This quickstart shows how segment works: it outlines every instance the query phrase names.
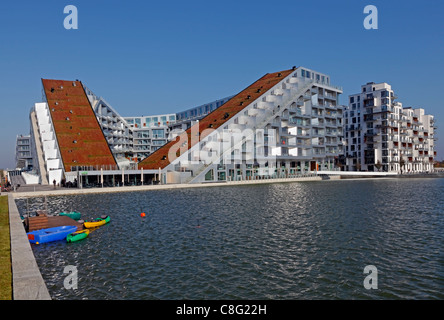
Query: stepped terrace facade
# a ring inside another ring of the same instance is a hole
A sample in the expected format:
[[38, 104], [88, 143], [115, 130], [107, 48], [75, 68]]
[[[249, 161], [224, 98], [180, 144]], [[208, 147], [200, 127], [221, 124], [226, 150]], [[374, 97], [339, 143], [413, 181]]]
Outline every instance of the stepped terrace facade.
[[163, 174], [164, 183], [196, 183], [208, 181], [214, 181], [255, 179], [265, 177], [285, 177], [316, 170], [339, 170], [337, 164], [339, 155], [343, 152], [342, 139], [343, 135], [342, 108], [339, 104], [339, 96], [342, 92], [341, 88], [331, 85], [330, 76], [302, 67], [266, 74], [189, 128], [184, 132], [139, 163], [139, 169], [158, 170]]
[[[53, 80], [42, 79], [45, 101], [35, 104], [30, 113], [33, 157], [33, 167], [43, 184], [79, 179], [82, 174], [94, 175], [113, 174], [113, 184], [118, 182], [114, 175], [121, 174], [120, 184], [124, 182], [123, 169], [128, 174], [151, 174], [152, 181], [161, 179], [161, 183], [196, 183], [208, 181], [220, 181], [258, 179], [269, 177], [285, 177], [321, 170], [339, 170], [338, 159], [343, 152], [342, 138], [343, 134], [343, 108], [338, 104], [342, 89], [332, 85], [328, 75], [302, 67], [266, 74], [239, 93], [180, 113], [145, 117], [123, 117], [104, 99], [96, 95], [79, 81]], [[152, 147], [139, 149], [150, 143]], [[159, 134], [158, 129], [163, 129], [165, 133]]]

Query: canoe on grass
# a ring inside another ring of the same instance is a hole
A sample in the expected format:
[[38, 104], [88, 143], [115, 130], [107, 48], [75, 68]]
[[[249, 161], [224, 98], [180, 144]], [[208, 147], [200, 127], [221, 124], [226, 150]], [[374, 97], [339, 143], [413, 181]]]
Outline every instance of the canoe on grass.
[[26, 233], [30, 242], [31, 243], [40, 244], [49, 242], [62, 240], [66, 239], [67, 235], [77, 231], [77, 226], [61, 226], [57, 227], [42, 229]]
[[89, 235], [90, 231], [89, 229], [83, 229], [85, 230], [78, 231], [67, 235], [66, 239], [68, 243], [73, 242], [79, 241], [86, 238]]
[[105, 217], [98, 218], [92, 221], [88, 222], [89, 221], [84, 222], [84, 227], [87, 228], [95, 228], [103, 225], [109, 222], [110, 221], [110, 217], [109, 216], [105, 216]]
[[82, 213], [73, 211], [71, 212], [63, 212], [58, 215], [63, 216], [67, 216], [75, 220], [79, 220], [81, 216], [81, 214]]

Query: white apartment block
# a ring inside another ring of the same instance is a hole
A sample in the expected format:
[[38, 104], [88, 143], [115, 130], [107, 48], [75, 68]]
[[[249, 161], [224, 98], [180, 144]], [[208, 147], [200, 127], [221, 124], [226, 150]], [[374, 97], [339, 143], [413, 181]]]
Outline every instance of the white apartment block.
[[117, 162], [122, 165], [128, 164], [129, 160], [127, 159], [133, 157], [133, 133], [131, 127], [119, 113], [102, 97], [97, 96], [88, 88], [84, 86], [85, 91], [99, 123], [105, 136], [112, 153]]
[[31, 143], [31, 136], [29, 135], [18, 135], [16, 141], [16, 169], [32, 170], [33, 166], [32, 148]]
[[176, 114], [161, 114], [163, 115], [158, 115], [135, 117], [125, 117], [124, 119], [129, 125], [132, 131], [133, 143], [133, 156], [139, 161], [143, 160], [143, 159], [166, 143], [170, 137], [170, 126], [174, 124], [176, 120]]
[[421, 108], [413, 109], [409, 107], [403, 107], [402, 103], [393, 101], [397, 98], [389, 83], [375, 83], [371, 82], [361, 86], [361, 93], [349, 95], [349, 104], [344, 113], [345, 129], [345, 147], [346, 171], [379, 171], [397, 173], [433, 172], [433, 163], [436, 153], [434, 146], [436, 128], [433, 116], [425, 114], [425, 110]]

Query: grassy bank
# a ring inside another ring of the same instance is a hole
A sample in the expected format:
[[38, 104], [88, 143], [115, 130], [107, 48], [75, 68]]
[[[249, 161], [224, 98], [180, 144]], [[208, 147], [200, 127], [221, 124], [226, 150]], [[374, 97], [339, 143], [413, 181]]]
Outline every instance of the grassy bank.
[[0, 300], [12, 300], [12, 275], [11, 266], [10, 243], [9, 215], [8, 204], [8, 196], [0, 196]]

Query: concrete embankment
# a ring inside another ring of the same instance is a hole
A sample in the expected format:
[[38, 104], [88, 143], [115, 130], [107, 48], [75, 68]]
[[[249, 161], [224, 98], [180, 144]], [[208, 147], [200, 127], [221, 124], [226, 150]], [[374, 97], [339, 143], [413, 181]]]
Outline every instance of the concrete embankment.
[[13, 300], [50, 300], [51, 298], [36, 261], [29, 242], [20, 217], [19, 212], [14, 199], [13, 194], [9, 194], [8, 199], [10, 230], [11, 252], [12, 276]]
[[254, 180], [247, 180], [223, 182], [210, 182], [191, 184], [176, 184], [154, 185], [131, 186], [95, 188], [86, 188], [82, 189], [74, 188], [61, 188], [53, 189], [52, 186], [27, 186], [28, 191], [24, 191], [12, 192], [13, 198], [24, 198], [31, 197], [52, 196], [76, 195], [83, 194], [106, 193], [127, 192], [134, 192], [160, 190], [191, 188], [200, 188], [230, 186], [250, 185], [261, 184], [286, 183], [297, 182], [335, 180], [367, 180], [376, 179], [380, 180], [385, 179], [412, 178], [444, 178], [444, 173], [418, 174], [394, 174], [380, 173], [358, 172], [339, 172], [335, 173], [324, 171], [319, 171], [317, 175], [309, 175], [290, 178], [264, 179]]
[[16, 192], [12, 194], [14, 198], [24, 198], [31, 197], [52, 196], [74, 195], [85, 194], [104, 193], [127, 192], [138, 192], [142, 191], [165, 190], [173, 189], [194, 188], [220, 187], [225, 186], [231, 186], [250, 185], [259, 184], [282, 183], [313, 181], [320, 181], [324, 179], [320, 176], [312, 175], [314, 176], [309, 176], [293, 178], [270, 179], [256, 180], [249, 180], [225, 182], [212, 182], [196, 184], [177, 184], [155, 185], [131, 186], [96, 188], [76, 189], [78, 188], [66, 189], [38, 190], [38, 187], [35, 191], [25, 192]]

